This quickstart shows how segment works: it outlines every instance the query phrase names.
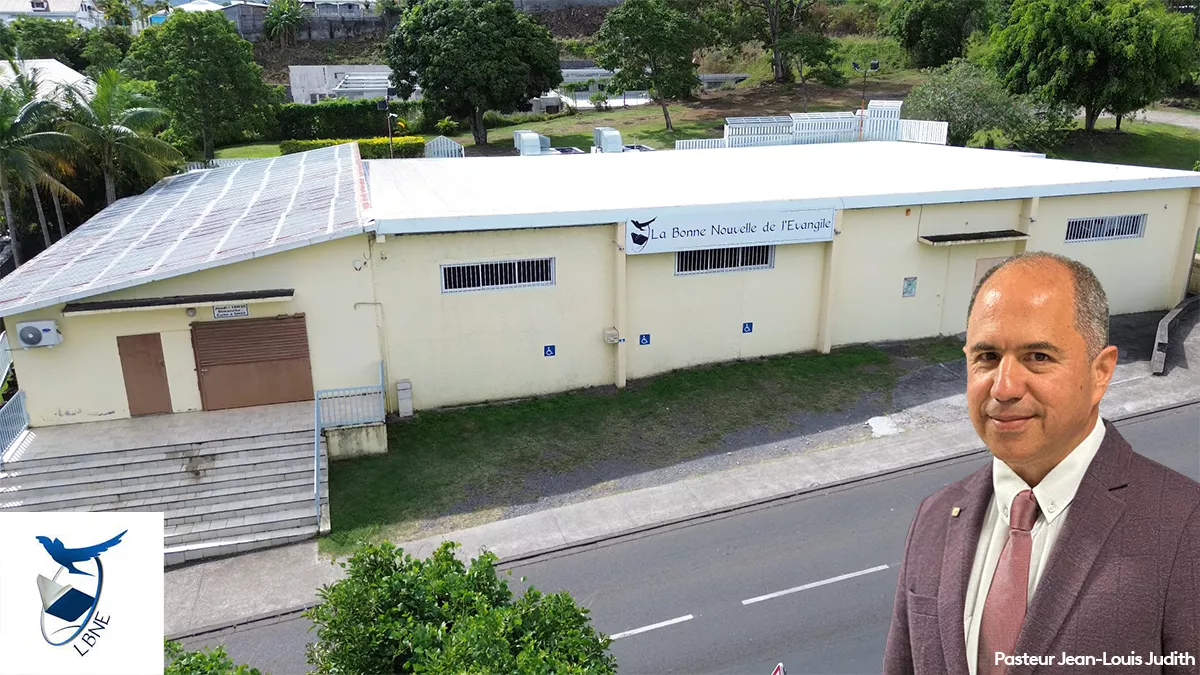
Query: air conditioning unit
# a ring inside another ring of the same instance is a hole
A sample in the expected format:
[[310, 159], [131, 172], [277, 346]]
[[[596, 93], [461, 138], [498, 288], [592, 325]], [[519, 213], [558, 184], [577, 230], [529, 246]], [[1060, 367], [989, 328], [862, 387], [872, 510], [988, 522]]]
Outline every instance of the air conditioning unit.
[[55, 320], [37, 321], [17, 323], [17, 338], [22, 347], [27, 349], [32, 348], [58, 345], [63, 341]]

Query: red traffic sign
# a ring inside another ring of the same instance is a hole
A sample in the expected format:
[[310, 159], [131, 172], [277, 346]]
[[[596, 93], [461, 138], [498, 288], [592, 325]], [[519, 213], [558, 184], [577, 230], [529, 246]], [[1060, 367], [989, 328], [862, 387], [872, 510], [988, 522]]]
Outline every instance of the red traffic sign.
[[770, 675], [786, 675], [786, 672], [782, 663], [779, 663], [774, 669]]

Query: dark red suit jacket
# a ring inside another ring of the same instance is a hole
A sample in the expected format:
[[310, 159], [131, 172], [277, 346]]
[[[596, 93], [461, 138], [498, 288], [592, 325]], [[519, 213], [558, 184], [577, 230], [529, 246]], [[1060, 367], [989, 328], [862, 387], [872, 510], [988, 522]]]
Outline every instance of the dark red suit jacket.
[[[1009, 675], [1059, 675], [1161, 673], [1200, 675], [1200, 484], [1134, 452], [1113, 425], [1105, 419], [1106, 436], [1080, 484], [1027, 611], [1014, 653], [1053, 658], [1052, 664], [1010, 666]], [[887, 675], [967, 675], [964, 620], [965, 595], [983, 520], [993, 491], [991, 464], [923, 499], [908, 533], [882, 671]], [[1159, 655], [1181, 652], [1192, 656], [1191, 665], [1149, 665], [1150, 652]], [[1063, 665], [1063, 654], [1104, 657], [1120, 665]], [[1142, 666], [1125, 662], [1132, 654], [1142, 657]], [[962, 508], [957, 518], [950, 515], [954, 506]]]

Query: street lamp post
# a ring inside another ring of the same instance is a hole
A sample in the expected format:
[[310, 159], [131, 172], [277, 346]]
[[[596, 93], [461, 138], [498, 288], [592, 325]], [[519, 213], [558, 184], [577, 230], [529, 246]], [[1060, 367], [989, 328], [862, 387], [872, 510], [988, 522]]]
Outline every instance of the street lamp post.
[[862, 98], [862, 103], [859, 115], [859, 136], [858, 140], [863, 140], [863, 127], [866, 114], [866, 91], [867, 77], [869, 73], [877, 72], [879, 69], [879, 60], [871, 60], [866, 68], [861, 67], [857, 61], [851, 62], [855, 72], [861, 72], [863, 77]]

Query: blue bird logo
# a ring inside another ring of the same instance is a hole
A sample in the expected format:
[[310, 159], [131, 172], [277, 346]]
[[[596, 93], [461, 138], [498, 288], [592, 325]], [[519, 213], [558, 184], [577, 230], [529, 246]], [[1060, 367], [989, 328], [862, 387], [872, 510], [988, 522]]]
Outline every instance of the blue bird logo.
[[125, 530], [108, 541], [88, 547], [78, 548], [68, 548], [57, 538], [52, 540], [45, 536], [35, 536], [53, 560], [71, 573], [90, 576], [95, 576], [90, 573], [75, 568], [73, 564], [84, 562], [97, 557], [105, 551], [119, 543], [128, 530]]

